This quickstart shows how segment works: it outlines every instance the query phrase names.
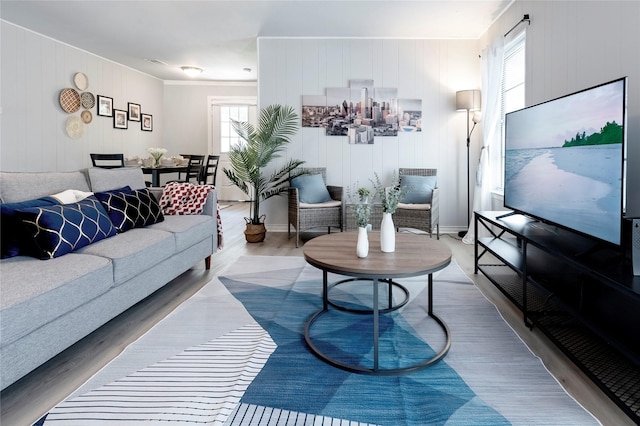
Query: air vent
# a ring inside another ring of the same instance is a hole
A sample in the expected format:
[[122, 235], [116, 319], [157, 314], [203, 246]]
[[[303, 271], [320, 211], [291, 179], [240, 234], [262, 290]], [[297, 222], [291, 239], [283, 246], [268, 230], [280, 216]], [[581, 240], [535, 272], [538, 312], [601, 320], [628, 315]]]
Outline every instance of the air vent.
[[148, 62], [160, 65], [167, 66], [168, 66], [168, 64], [164, 62], [157, 59], [153, 59], [145, 58], [144, 60]]

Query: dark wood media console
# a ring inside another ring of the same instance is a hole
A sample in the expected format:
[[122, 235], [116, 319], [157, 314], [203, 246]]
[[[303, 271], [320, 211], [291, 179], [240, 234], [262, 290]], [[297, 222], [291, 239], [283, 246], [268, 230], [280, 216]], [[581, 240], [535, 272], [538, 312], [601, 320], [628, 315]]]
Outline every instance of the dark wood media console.
[[481, 272], [509, 299], [522, 310], [525, 323], [531, 328], [538, 327], [560, 348], [614, 401], [636, 422], [640, 424], [640, 277], [633, 276], [628, 254], [585, 237], [522, 215], [508, 215], [503, 211], [475, 212], [475, 273]]

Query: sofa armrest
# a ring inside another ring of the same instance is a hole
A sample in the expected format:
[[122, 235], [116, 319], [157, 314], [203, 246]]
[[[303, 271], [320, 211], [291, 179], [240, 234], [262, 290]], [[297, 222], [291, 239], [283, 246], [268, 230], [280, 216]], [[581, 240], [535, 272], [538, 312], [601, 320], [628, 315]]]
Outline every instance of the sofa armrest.
[[439, 188], [434, 188], [432, 192], [431, 209], [432, 224], [436, 224], [439, 223]]
[[217, 209], [218, 205], [217, 192], [216, 190], [212, 190], [208, 194], [202, 214], [205, 214], [213, 217], [217, 217]]

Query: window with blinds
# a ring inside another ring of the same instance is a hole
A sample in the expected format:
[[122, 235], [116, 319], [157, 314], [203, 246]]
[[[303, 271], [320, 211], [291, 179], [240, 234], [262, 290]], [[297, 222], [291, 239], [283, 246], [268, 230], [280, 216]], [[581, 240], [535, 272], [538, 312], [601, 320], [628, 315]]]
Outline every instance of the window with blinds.
[[505, 45], [502, 84], [501, 110], [502, 144], [501, 151], [502, 155], [500, 179], [502, 189], [504, 182], [504, 163], [505, 157], [504, 132], [505, 114], [525, 107], [525, 36], [526, 32], [523, 31]]

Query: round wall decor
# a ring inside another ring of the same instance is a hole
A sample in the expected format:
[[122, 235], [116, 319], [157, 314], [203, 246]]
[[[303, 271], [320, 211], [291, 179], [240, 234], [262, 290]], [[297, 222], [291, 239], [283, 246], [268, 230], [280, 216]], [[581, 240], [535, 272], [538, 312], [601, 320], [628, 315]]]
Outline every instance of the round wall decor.
[[88, 87], [88, 80], [87, 76], [83, 73], [79, 72], [74, 75], [74, 82], [77, 88], [82, 91], [86, 90]]
[[81, 116], [82, 121], [86, 124], [89, 124], [92, 120], [92, 115], [91, 111], [87, 110], [83, 110], [85, 111], [82, 111]]
[[83, 135], [84, 129], [84, 124], [80, 118], [80, 117], [74, 115], [67, 118], [65, 128], [68, 136], [73, 139], [77, 139]]
[[65, 112], [69, 113], [73, 113], [79, 110], [81, 105], [81, 101], [80, 96], [76, 90], [71, 88], [65, 88], [60, 92], [59, 101], [62, 108]]
[[83, 92], [81, 95], [81, 100], [82, 106], [86, 109], [92, 109], [95, 104], [95, 98], [93, 94], [89, 92]]

